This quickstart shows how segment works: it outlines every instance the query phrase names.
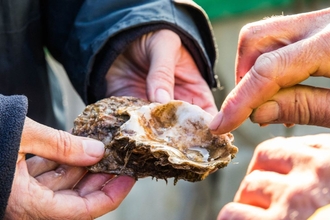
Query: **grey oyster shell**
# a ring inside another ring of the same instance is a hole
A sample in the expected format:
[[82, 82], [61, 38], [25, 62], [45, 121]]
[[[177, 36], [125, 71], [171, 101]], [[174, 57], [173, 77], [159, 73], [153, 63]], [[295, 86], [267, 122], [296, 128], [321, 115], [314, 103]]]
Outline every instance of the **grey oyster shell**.
[[120, 175], [125, 174], [136, 178], [136, 179], [150, 176], [159, 179], [175, 178], [174, 183], [181, 179], [193, 182], [202, 180], [217, 169], [225, 167], [235, 156], [239, 149], [232, 144], [233, 134], [214, 135], [209, 131], [208, 126], [213, 117], [199, 107], [182, 101], [172, 101], [166, 104], [152, 103], [136, 97], [109, 97], [88, 106], [74, 121], [73, 134], [93, 138], [102, 141], [106, 147], [104, 158], [98, 163], [87, 168], [93, 172], [102, 172]]

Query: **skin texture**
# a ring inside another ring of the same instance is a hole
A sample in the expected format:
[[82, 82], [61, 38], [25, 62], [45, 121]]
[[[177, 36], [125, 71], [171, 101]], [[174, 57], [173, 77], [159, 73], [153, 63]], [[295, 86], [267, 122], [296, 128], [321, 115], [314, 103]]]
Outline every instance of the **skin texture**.
[[[66, 132], [53, 129], [26, 118], [24, 126], [12, 189], [5, 215], [5, 219], [93, 219], [113, 210], [118, 206], [128, 193], [134, 184], [135, 180], [126, 176], [121, 176], [113, 178], [111, 175], [87, 173], [86, 169], [82, 166], [92, 165], [100, 160], [104, 153], [104, 148], [103, 143], [86, 138], [74, 136]], [[30, 159], [24, 160], [27, 153], [38, 155]]]
[[234, 130], [249, 117], [254, 122], [263, 125], [271, 123], [283, 123], [290, 126], [294, 124], [304, 124], [330, 127], [330, 120], [325, 117], [330, 111], [324, 103], [329, 103], [329, 88], [321, 88], [299, 85], [303, 81], [312, 76], [325, 77], [330, 77], [330, 65], [328, 61], [330, 57], [330, 8], [319, 11], [294, 15], [273, 17], [244, 26], [240, 32], [236, 62], [236, 81], [237, 85], [226, 98], [219, 112], [214, 119], [210, 126], [214, 133], [219, 134]]
[[157, 102], [165, 103], [173, 99], [183, 100], [199, 106], [214, 115], [218, 112], [210, 89], [198, 69], [193, 59], [187, 50], [183, 45], [178, 35], [171, 31], [167, 30], [162, 30], [156, 32], [147, 34], [142, 37], [131, 44], [125, 52], [118, 57], [108, 72], [106, 78], [108, 82], [108, 87], [107, 96], [113, 95], [117, 96], [124, 95], [129, 95], [146, 99]]
[[312, 215], [317, 209], [330, 203], [329, 185], [330, 177], [329, 161], [330, 159], [330, 134], [320, 134], [311, 136], [284, 138], [277, 138], [266, 141], [257, 146], [246, 175], [241, 184], [236, 194], [233, 202], [226, 205], [219, 214], [218, 220], [241, 219], [239, 220], [266, 219], [306, 219]]
[[[330, 39], [330, 9], [318, 11], [290, 16], [273, 17], [268, 19], [246, 25], [240, 33], [236, 67], [236, 88], [229, 94], [220, 111], [210, 126], [217, 133], [223, 133], [234, 129], [238, 126], [248, 117], [254, 122], [264, 125], [272, 123], [284, 123], [287, 127], [297, 123], [330, 127], [328, 101], [329, 103], [329, 89], [302, 85], [300, 83], [311, 76], [330, 77], [329, 49]], [[329, 133], [321, 135], [271, 139], [257, 146], [247, 172], [237, 192], [233, 202], [228, 204], [220, 211], [218, 219], [306, 219], [314, 213], [317, 209], [330, 203], [329, 183], [330, 179], [329, 166], [330, 156]]]
[[[65, 132], [56, 130], [37, 123], [27, 118], [24, 126], [22, 140], [18, 157], [14, 181], [6, 212], [6, 219], [93, 219], [117, 208], [133, 186], [136, 180], [126, 176], [115, 177], [108, 174], [89, 174], [84, 167], [98, 162], [104, 154], [104, 148], [103, 143], [80, 137], [76, 137]], [[119, 96], [126, 95], [149, 99], [150, 101], [166, 102], [172, 99], [180, 99], [198, 105], [212, 114], [216, 114], [217, 111], [211, 91], [199, 71], [193, 59], [182, 44], [178, 35], [168, 30], [163, 30], [145, 35], [133, 42], [124, 53], [117, 58], [107, 73], [106, 78], [108, 84], [107, 97], [112, 95]], [[25, 156], [28, 152], [38, 156], [25, 160]]]

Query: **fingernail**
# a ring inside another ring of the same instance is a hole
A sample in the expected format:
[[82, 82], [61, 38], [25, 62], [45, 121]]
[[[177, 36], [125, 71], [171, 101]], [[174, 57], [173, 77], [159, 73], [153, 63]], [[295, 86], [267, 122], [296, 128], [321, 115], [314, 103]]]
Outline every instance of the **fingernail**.
[[157, 89], [155, 95], [155, 101], [162, 103], [166, 103], [170, 101], [171, 100], [171, 96], [170, 95], [166, 90], [162, 89]]
[[213, 131], [217, 130], [220, 126], [223, 120], [223, 112], [220, 110], [217, 115], [216, 115], [212, 121], [209, 126], [209, 129]]
[[91, 140], [83, 140], [83, 144], [84, 152], [88, 155], [92, 157], [94, 157], [98, 158], [103, 156], [105, 150], [104, 145], [101, 141]]
[[252, 113], [250, 117], [252, 121], [261, 124], [266, 124], [270, 122], [273, 122], [277, 120], [279, 115], [279, 107], [276, 101], [270, 101], [263, 104], [259, 107]]

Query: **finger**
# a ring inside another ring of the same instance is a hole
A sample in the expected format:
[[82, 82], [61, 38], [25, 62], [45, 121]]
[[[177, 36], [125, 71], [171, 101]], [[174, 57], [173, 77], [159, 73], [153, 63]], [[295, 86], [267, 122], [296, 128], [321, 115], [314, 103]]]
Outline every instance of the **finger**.
[[297, 25], [297, 20], [299, 16], [295, 15], [289, 16], [275, 16], [259, 21], [247, 24], [241, 29], [239, 36], [238, 49], [236, 59], [236, 85], [240, 81], [251, 68], [254, 64], [259, 56], [265, 53], [269, 52], [274, 51], [280, 48], [294, 43], [300, 40], [304, 37], [306, 37], [307, 28], [301, 28], [301, 26]]
[[253, 122], [258, 123], [266, 123], [270, 124], [275, 123], [286, 123], [315, 125], [320, 126], [326, 127], [330, 127], [330, 120], [323, 120], [329, 115], [330, 109], [323, 103], [327, 103], [330, 101], [329, 90], [327, 89], [318, 88], [307, 86], [295, 86], [293, 87], [281, 90], [269, 101], [263, 104], [253, 111], [250, 117]]
[[[135, 183], [135, 179], [125, 176], [120, 176], [113, 179], [101, 190], [97, 190], [89, 193], [89, 194], [82, 196], [77, 191], [73, 190], [61, 190], [54, 192], [50, 190], [44, 192], [43, 195], [39, 195], [44, 202], [50, 201], [51, 206], [46, 206], [45, 208], [45, 203], [40, 203], [40, 200], [35, 200], [33, 206], [37, 213], [41, 210], [44, 215], [41, 217], [44, 219], [51, 219], [55, 216], [59, 219], [94, 219], [103, 215], [117, 208], [119, 205], [127, 195]], [[70, 212], [62, 210], [71, 210]]]
[[[278, 49], [302, 40], [314, 35], [327, 26], [328, 26], [329, 14], [329, 9], [313, 12], [286, 16], [275, 16], [269, 17], [260, 21], [254, 22], [246, 25], [241, 29], [239, 37], [238, 48], [236, 59], [236, 83], [238, 83], [251, 68], [260, 55], [268, 52], [277, 50]], [[317, 23], [317, 26], [313, 25]]]
[[182, 87], [178, 86], [175, 86], [175, 99], [185, 101], [194, 105], [196, 105], [200, 107], [204, 110], [214, 116], [217, 112], [217, 108], [215, 103], [214, 98], [206, 83], [204, 86], [205, 81], [201, 78], [199, 82], [201, 83], [199, 85], [195, 84], [191, 86]]
[[[322, 75], [326, 76], [327, 72], [326, 69], [330, 68], [329, 64], [321, 61], [330, 57], [322, 50], [325, 40], [316, 42], [316, 36], [311, 39], [300, 41], [278, 50], [263, 54], [257, 59], [254, 65], [241, 81], [226, 98], [222, 105], [221, 109], [211, 124], [210, 127], [213, 133], [220, 134], [225, 133], [237, 128], [251, 114], [253, 110], [270, 99], [282, 88], [287, 88], [300, 83], [306, 79], [312, 74], [317, 75]], [[302, 62], [307, 59], [311, 62]]]
[[[109, 69], [106, 75], [107, 87], [106, 97], [115, 96], [132, 96], [147, 99], [145, 78], [147, 74], [147, 68], [137, 68], [135, 65], [148, 62], [143, 60], [144, 56], [138, 57], [135, 55], [141, 53], [140, 49], [136, 51], [136, 48], [141, 48], [136, 46], [136, 44], [133, 44], [125, 50], [123, 53], [118, 56]], [[143, 66], [142, 64], [138, 67]], [[138, 61], [135, 60], [138, 59]]]
[[104, 153], [104, 146], [102, 142], [87, 138], [75, 136], [63, 131], [58, 130], [45, 126], [34, 121], [28, 118], [26, 118], [23, 130], [20, 149], [20, 153], [31, 153], [57, 162], [66, 164], [70, 165], [83, 166], [92, 165], [96, 163], [103, 157]]
[[175, 89], [174, 99], [181, 100], [188, 102], [192, 104], [200, 106], [203, 109], [213, 115], [215, 115], [218, 111], [215, 103], [213, 95], [209, 87], [206, 82], [203, 78], [193, 59], [189, 53], [185, 48], [182, 52], [180, 62], [176, 65], [175, 81], [175, 85], [174, 89]]
[[41, 157], [35, 156], [31, 158], [30, 158], [27, 160], [26, 161], [28, 169], [29, 174], [33, 177], [37, 176], [47, 171], [54, 170], [59, 164], [55, 162]]
[[279, 137], [267, 140], [263, 142], [256, 147], [255, 151], [248, 168], [247, 173], [249, 173], [255, 170], [262, 170], [276, 172], [282, 174], [287, 174], [293, 170], [293, 168], [298, 169], [301, 167], [304, 167], [311, 163], [315, 162], [313, 158], [320, 158], [320, 154], [319, 145], [326, 144], [326, 147], [330, 145], [324, 142], [328, 142], [328, 136], [317, 136], [313, 136], [295, 137], [285, 138]]
[[81, 178], [85, 175], [87, 171], [85, 168], [79, 167], [72, 167], [64, 165], [61, 165], [55, 170], [50, 171], [42, 174], [34, 178], [38, 181], [38, 182], [50, 189], [54, 191], [56, 191], [66, 189], [72, 189]]
[[233, 203], [229, 203], [222, 208], [217, 218], [217, 220], [245, 220], [266, 219], [272, 219], [277, 218], [274, 216], [270, 216], [268, 212], [264, 209], [257, 207], [249, 205], [237, 203], [231, 202]]
[[132, 178], [127, 176], [117, 176], [110, 181], [103, 187], [102, 191], [96, 191], [84, 196], [86, 199], [86, 205], [87, 209], [91, 211], [93, 217], [98, 217], [104, 214], [117, 208], [130, 191], [136, 181]]
[[109, 181], [115, 176], [111, 174], [101, 173], [87, 173], [81, 181], [75, 186], [75, 190], [79, 192], [79, 195], [84, 196], [94, 191], [101, 190], [106, 184]]
[[273, 200], [277, 200], [282, 194], [281, 190], [287, 185], [287, 179], [285, 175], [272, 172], [255, 170], [247, 175], [243, 180], [235, 196], [234, 201], [241, 203], [255, 206], [267, 209], [269, 208]]
[[158, 102], [165, 103], [173, 99], [174, 95], [174, 72], [176, 63], [178, 59], [179, 53], [180, 55], [181, 41], [178, 35], [171, 31], [167, 30], [163, 30], [156, 32], [149, 38], [147, 42], [147, 46], [148, 54], [150, 54], [150, 67], [147, 78], [147, 91], [149, 100]]
[[[236, 67], [235, 81], [237, 85], [245, 75], [251, 68], [254, 64], [258, 57], [264, 53], [276, 50], [280, 48], [293, 42], [289, 39], [290, 35], [287, 29], [281, 30], [283, 29], [274, 28], [280, 23], [282, 19], [278, 17], [260, 21], [245, 25], [241, 30], [239, 36], [238, 49], [236, 57]], [[267, 37], [265, 37], [265, 33], [267, 33]], [[282, 33], [285, 32], [285, 34]]]
[[260, 170], [271, 171], [283, 174], [287, 174], [292, 170], [293, 166], [293, 162], [290, 156], [290, 154], [292, 151], [291, 147], [288, 143], [287, 139], [279, 137], [267, 140], [258, 145], [255, 150], [252, 158], [249, 165], [247, 172], [248, 174], [254, 170]]

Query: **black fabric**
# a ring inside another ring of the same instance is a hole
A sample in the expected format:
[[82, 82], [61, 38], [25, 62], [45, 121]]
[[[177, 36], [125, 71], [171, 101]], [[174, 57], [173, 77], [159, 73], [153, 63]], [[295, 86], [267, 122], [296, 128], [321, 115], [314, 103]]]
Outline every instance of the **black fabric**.
[[50, 92], [49, 81], [46, 69], [43, 47], [39, 8], [38, 1], [29, 1], [12, 0], [8, 1], [0, 1], [0, 90], [0, 94], [8, 95], [17, 94], [23, 94], [29, 98], [29, 109], [28, 116], [33, 119], [44, 124], [54, 127], [59, 128], [52, 109]]
[[26, 97], [22, 96], [6, 96], [0, 95], [0, 174], [0, 187], [1, 191], [0, 196], [0, 219], [3, 219], [8, 200], [11, 190], [15, 169], [21, 138], [21, 134], [27, 109], [27, 101]]
[[[0, 2], [0, 93], [5, 95], [20, 94], [27, 95], [29, 102], [28, 116], [39, 122], [56, 128], [63, 129], [57, 120], [53, 110], [49, 79], [45, 62], [44, 48], [45, 44], [53, 56], [64, 65], [73, 85], [86, 104], [93, 102], [104, 96], [105, 87], [104, 76], [105, 69], [112, 63], [118, 54], [125, 47], [123, 43], [130, 42], [150, 30], [157, 30], [163, 28], [171, 29], [178, 32], [192, 54], [204, 77], [212, 88], [215, 84], [212, 69], [215, 57], [212, 38], [210, 31], [198, 31], [194, 25], [194, 14], [201, 15], [190, 8], [191, 14], [182, 6], [175, 7], [173, 1], [155, 0], [106, 1], [102, 0], [73, 0], [69, 1], [61, 0], [45, 0], [41, 1], [35, 0], [22, 1], [18, 0], [6, 0]], [[103, 51], [105, 46], [111, 49], [107, 54], [108, 61], [96, 55]], [[209, 54], [209, 58], [204, 54], [203, 43]], [[200, 42], [200, 36], [204, 42]], [[199, 21], [200, 26], [204, 23]]]
[[[116, 1], [94, 0], [73, 0], [69, 1], [61, 0], [42, 0], [43, 19], [45, 26], [44, 35], [45, 43], [54, 57], [64, 66], [74, 87], [85, 103], [88, 104], [98, 99], [105, 86], [104, 82], [100, 85], [93, 84], [104, 79], [104, 70], [101, 74], [94, 69], [103, 69], [105, 66], [99, 67], [97, 65], [105, 62], [97, 60], [101, 57], [96, 55], [104, 49], [105, 45], [116, 49], [111, 52], [116, 52], [117, 48], [123, 46], [122, 42], [130, 42], [135, 39], [147, 30], [149, 25], [159, 25], [150, 27], [152, 30], [160, 29], [161, 25], [165, 24], [179, 33], [183, 39], [187, 39], [193, 47], [188, 47], [193, 51], [198, 51], [193, 54], [198, 66], [203, 70], [202, 74], [211, 87], [216, 86], [213, 71], [213, 67], [215, 59], [215, 48], [213, 36], [209, 28], [206, 17], [202, 17], [202, 13], [192, 9], [188, 10], [185, 9], [194, 7], [187, 5], [179, 5], [170, 0], [136, 0]], [[195, 24], [195, 15], [198, 15], [198, 24], [201, 28], [201, 32]], [[111, 54], [112, 59], [108, 62], [112, 63], [116, 54]], [[124, 40], [118, 38], [117, 36], [125, 38]], [[66, 9], [61, 10], [64, 4]], [[98, 77], [93, 75], [98, 73]], [[97, 94], [93, 93], [97, 90]]]

